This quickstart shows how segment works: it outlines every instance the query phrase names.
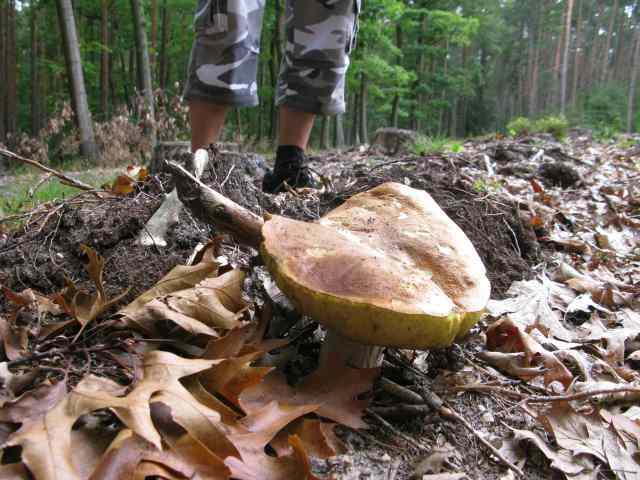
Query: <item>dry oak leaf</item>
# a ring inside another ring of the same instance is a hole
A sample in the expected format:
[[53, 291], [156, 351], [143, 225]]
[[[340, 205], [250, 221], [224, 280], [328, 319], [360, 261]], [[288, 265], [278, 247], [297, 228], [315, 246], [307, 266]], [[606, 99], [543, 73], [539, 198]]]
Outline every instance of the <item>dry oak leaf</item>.
[[217, 277], [218, 274], [219, 264], [211, 259], [206, 253], [203, 256], [203, 260], [195, 265], [186, 266], [180, 265], [175, 267], [152, 287], [137, 298], [123, 309], [117, 313], [124, 318], [126, 323], [133, 323], [135, 327], [138, 317], [143, 318], [144, 307], [152, 301], [180, 291], [191, 289], [204, 280], [208, 278]]
[[[528, 442], [536, 446], [551, 462], [551, 467], [561, 471], [566, 474], [571, 476], [579, 474], [590, 468], [589, 462], [585, 462], [579, 457], [574, 457], [570, 451], [561, 449], [557, 451], [550, 447], [537, 432], [526, 430], [521, 430], [510, 428], [514, 435], [514, 439], [516, 443]], [[588, 465], [583, 465], [585, 463]]]
[[[160, 466], [171, 474], [176, 476], [168, 478], [187, 479], [195, 478], [195, 469], [186, 461], [168, 450], [160, 451], [130, 430], [124, 428], [112, 442], [107, 451], [91, 476], [90, 480], [126, 480], [139, 478], [140, 465], [147, 462], [151, 462]], [[148, 471], [143, 465], [142, 472]]]
[[247, 305], [242, 299], [242, 285], [245, 274], [239, 270], [232, 270], [220, 276], [212, 278], [206, 278], [193, 287], [168, 294], [162, 297], [156, 298], [147, 303], [140, 309], [127, 315], [130, 320], [145, 331], [156, 333], [155, 324], [161, 321], [169, 320], [178, 325], [189, 333], [219, 337], [218, 329], [229, 330], [242, 326], [240, 320]]
[[68, 314], [77, 319], [83, 329], [90, 322], [117, 303], [128, 293], [129, 289], [113, 298], [109, 299], [105, 291], [103, 280], [104, 258], [99, 255], [95, 250], [85, 245], [81, 245], [81, 250], [87, 255], [89, 262], [87, 268], [88, 273], [96, 288], [96, 293], [93, 294], [77, 289], [76, 285], [69, 279], [65, 277], [66, 289], [56, 297], [56, 301]]
[[93, 398], [96, 392], [111, 391], [114, 382], [90, 376], [79, 384], [74, 391], [66, 395], [57, 397], [59, 401], [52, 407], [48, 402], [45, 407], [51, 407], [45, 414], [44, 407], [40, 409], [41, 416], [34, 418], [29, 418], [18, 431], [11, 435], [3, 447], [12, 446], [22, 446], [22, 460], [36, 479], [57, 480], [73, 480], [82, 478], [73, 462], [71, 428], [78, 418], [92, 411], [109, 407], [100, 399]]
[[[491, 352], [499, 352], [507, 354], [520, 354], [524, 352], [524, 356], [520, 355], [511, 357], [513, 361], [518, 362], [509, 369], [513, 372], [517, 372], [522, 368], [527, 369], [521, 371], [523, 379], [530, 379], [535, 372], [532, 368], [540, 368], [539, 375], [544, 375], [545, 386], [557, 380], [567, 389], [573, 381], [573, 375], [553, 353], [547, 350], [510, 319], [504, 318], [491, 325], [487, 331], [487, 349]], [[492, 361], [493, 355], [483, 355], [486, 360]]]
[[526, 331], [537, 328], [546, 335], [566, 341], [573, 341], [574, 334], [564, 326], [558, 311], [565, 311], [568, 305], [575, 299], [576, 295], [572, 290], [541, 275], [539, 280], [535, 280], [514, 282], [507, 292], [510, 298], [498, 301], [492, 299], [487, 306], [487, 311], [494, 317], [498, 318], [505, 314], [517, 325]]
[[109, 408], [113, 410], [126, 425], [158, 449], [162, 448], [160, 437], [151, 419], [150, 406], [151, 397], [159, 392], [171, 397], [174, 402], [191, 405], [198, 403], [179, 382], [180, 377], [191, 375], [210, 367], [215, 362], [204, 360], [186, 360], [169, 353], [155, 351], [146, 355], [144, 365], [144, 379], [125, 397], [114, 396], [118, 393], [113, 387], [113, 383], [104, 379], [90, 376], [84, 379], [72, 392], [65, 396], [42, 417], [24, 424], [7, 442], [7, 446], [22, 445], [22, 459], [37, 479], [57, 480], [62, 479], [68, 480], [81, 478], [72, 461], [71, 446], [71, 428], [79, 417], [96, 410]]
[[318, 409], [318, 405], [311, 404], [303, 405], [287, 405], [272, 401], [237, 422], [237, 424], [229, 427], [231, 432], [228, 437], [240, 454], [241, 459], [231, 455], [225, 459], [225, 464], [231, 469], [232, 477], [242, 480], [262, 480], [317, 479], [311, 473], [308, 457], [299, 438], [294, 435], [289, 437], [289, 442], [293, 450], [292, 455], [273, 457], [265, 454], [265, 448], [276, 435], [280, 431], [293, 421]]
[[301, 418], [292, 423], [279, 433], [270, 444], [278, 454], [280, 456], [290, 454], [293, 449], [287, 439], [292, 435], [296, 435], [299, 439], [305, 451], [311, 456], [316, 458], [327, 459], [347, 452], [347, 447], [335, 434], [334, 429], [337, 424], [328, 422], [323, 422], [318, 419], [306, 418]]
[[320, 368], [293, 387], [288, 384], [286, 378], [282, 373], [275, 371], [266, 376], [261, 383], [242, 392], [239, 398], [239, 402], [243, 410], [250, 414], [263, 407], [274, 400], [285, 403], [299, 405], [316, 404], [320, 405], [316, 413], [323, 417], [354, 428], [366, 428], [367, 424], [361, 418], [369, 400], [359, 400], [358, 396], [371, 390], [375, 379], [379, 376], [379, 369], [355, 369], [330, 362]]
[[636, 443], [626, 441], [606, 419], [602, 412], [595, 411], [589, 415], [577, 413], [567, 403], [557, 403], [548, 411], [538, 414], [538, 419], [548, 432], [552, 434], [560, 447], [570, 451], [575, 455], [585, 454], [593, 456], [608, 466], [617, 479], [624, 480], [636, 479], [640, 468], [640, 464], [637, 459], [640, 452]]

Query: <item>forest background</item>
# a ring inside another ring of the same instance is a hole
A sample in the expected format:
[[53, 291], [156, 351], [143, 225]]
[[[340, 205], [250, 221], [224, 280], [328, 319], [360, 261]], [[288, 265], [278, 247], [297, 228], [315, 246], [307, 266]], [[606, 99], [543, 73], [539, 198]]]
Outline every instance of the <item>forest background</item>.
[[[592, 128], [600, 137], [611, 137], [621, 131], [634, 132], [640, 124], [636, 84], [640, 62], [640, 7], [637, 1], [613, 0], [475, 0], [463, 1], [423, 0], [365, 0], [360, 20], [358, 48], [354, 51], [347, 85], [348, 111], [341, 116], [319, 119], [312, 139], [315, 148], [367, 143], [377, 127], [395, 126], [415, 130], [428, 138], [461, 137], [504, 131], [516, 117], [564, 116], [571, 125]], [[60, 164], [78, 157], [79, 151], [103, 167], [148, 158], [154, 140], [189, 139], [186, 111], [179, 98], [193, 38], [192, 21], [196, 0], [0, 0], [0, 143], [21, 154], [45, 163]], [[273, 143], [277, 129], [274, 88], [282, 55], [284, 0], [267, 0], [258, 75], [260, 107], [240, 110], [230, 114], [225, 137], [255, 148], [268, 149]]]

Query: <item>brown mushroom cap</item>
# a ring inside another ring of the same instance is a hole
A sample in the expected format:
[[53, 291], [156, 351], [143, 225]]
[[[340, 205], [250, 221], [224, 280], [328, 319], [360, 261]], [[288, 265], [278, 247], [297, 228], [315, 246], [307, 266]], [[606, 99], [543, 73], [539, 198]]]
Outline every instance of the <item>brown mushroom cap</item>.
[[370, 191], [356, 195], [315, 223], [306, 223], [275, 216], [266, 222], [263, 231], [262, 253], [281, 290], [290, 298], [301, 312], [340, 334], [359, 343], [421, 349], [448, 346], [458, 337], [464, 335], [479, 319], [490, 296], [490, 286], [483, 263], [468, 238], [427, 193], [396, 183], [386, 183]]

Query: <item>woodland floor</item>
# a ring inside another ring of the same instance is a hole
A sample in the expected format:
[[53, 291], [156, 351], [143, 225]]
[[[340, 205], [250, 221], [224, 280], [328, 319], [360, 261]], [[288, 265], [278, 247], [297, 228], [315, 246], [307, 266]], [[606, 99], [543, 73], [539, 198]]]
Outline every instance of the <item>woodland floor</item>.
[[[533, 480], [555, 478], [640, 478], [637, 449], [627, 442], [631, 434], [620, 426], [621, 450], [615, 460], [590, 442], [573, 447], [550, 412], [521, 402], [527, 398], [599, 388], [634, 387], [633, 396], [597, 396], [598, 402], [566, 403], [573, 415], [591, 415], [603, 405], [610, 416], [622, 416], [637, 424], [638, 414], [627, 407], [638, 399], [640, 317], [637, 313], [640, 288], [640, 190], [640, 148], [632, 138], [624, 144], [595, 144], [586, 132], [574, 132], [564, 144], [543, 136], [513, 140], [491, 138], [466, 142], [461, 154], [387, 155], [378, 147], [321, 153], [311, 159], [312, 168], [325, 180], [324, 190], [267, 196], [257, 188], [265, 163], [258, 155], [222, 154], [209, 166], [203, 181], [258, 214], [268, 212], [311, 221], [355, 194], [390, 180], [428, 191], [470, 238], [484, 262], [494, 289], [489, 314], [462, 343], [446, 350], [426, 353], [388, 350], [382, 375], [418, 393], [434, 392], [471, 424], [476, 431]], [[109, 315], [155, 285], [174, 266], [185, 264], [198, 244], [206, 244], [216, 233], [183, 211], [178, 226], [169, 232], [167, 248], [138, 246], [136, 238], [172, 186], [170, 176], [161, 174], [142, 181], [130, 195], [99, 198], [89, 193], [44, 205], [18, 223], [0, 223], [0, 284], [15, 293], [29, 289], [49, 296], [65, 288], [65, 276], [81, 290], [96, 291], [86, 269], [87, 257], [80, 245], [89, 246], [105, 259], [103, 278], [107, 298], [128, 290], [122, 299], [81, 333], [76, 347], [68, 345], [78, 332], [77, 324], [68, 323], [42, 334], [41, 316], [17, 312], [9, 297], [0, 296], [0, 313], [5, 350], [3, 382], [12, 375], [31, 376], [13, 391], [4, 393], [4, 402], [14, 402], [31, 389], [65, 378], [69, 391], [89, 373], [111, 379], [124, 386], [136, 383], [135, 356], [152, 347], [185, 355], [190, 347], [170, 337], [149, 339], [121, 325]], [[388, 424], [367, 413], [368, 431], [339, 426], [336, 433], [347, 445], [346, 453], [327, 459], [311, 458], [315, 474], [340, 479], [377, 479], [444, 478], [500, 479], [517, 478], [464, 426], [428, 411], [419, 416], [400, 400], [376, 385], [368, 412], [383, 412]], [[270, 329], [273, 335], [289, 338], [296, 348], [279, 366], [293, 382], [314, 370], [321, 335], [272, 295], [271, 281], [255, 252], [243, 249], [226, 238], [221, 251], [229, 265], [247, 271], [243, 294], [252, 311], [274, 300], [273, 324], [287, 326]], [[500, 324], [520, 340], [507, 345], [500, 341]], [[7, 447], [2, 463], [18, 462], [20, 452]], [[0, 428], [3, 443], [16, 425]], [[119, 424], [113, 415], [104, 416], [103, 425]], [[596, 432], [612, 423], [589, 423]], [[529, 431], [536, 439], [523, 437]]]

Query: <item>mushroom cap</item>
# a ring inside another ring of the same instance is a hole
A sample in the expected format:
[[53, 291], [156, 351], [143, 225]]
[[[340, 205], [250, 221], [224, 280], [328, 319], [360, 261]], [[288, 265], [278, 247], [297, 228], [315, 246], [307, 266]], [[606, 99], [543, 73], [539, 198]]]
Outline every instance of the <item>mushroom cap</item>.
[[481, 317], [490, 295], [490, 286], [484, 266], [475, 249], [461, 229], [446, 215], [428, 193], [396, 183], [386, 183], [369, 191], [356, 195], [315, 223], [302, 222], [275, 216], [263, 226], [262, 254], [279, 287], [292, 301], [300, 312], [342, 335], [363, 344], [421, 349], [449, 346], [456, 338], [464, 335]]

